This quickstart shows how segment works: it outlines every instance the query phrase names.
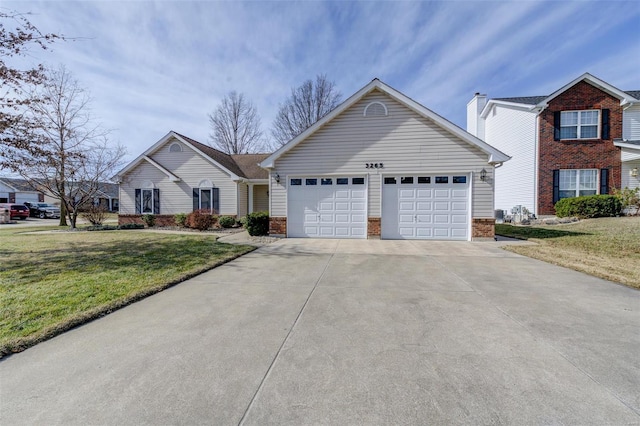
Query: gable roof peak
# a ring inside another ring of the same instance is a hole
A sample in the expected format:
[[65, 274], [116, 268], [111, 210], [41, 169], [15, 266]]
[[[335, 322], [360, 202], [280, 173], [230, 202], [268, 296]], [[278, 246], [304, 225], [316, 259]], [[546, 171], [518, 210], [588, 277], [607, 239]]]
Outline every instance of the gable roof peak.
[[550, 101], [574, 86], [579, 83], [584, 81], [620, 100], [621, 105], [632, 103], [636, 103], [640, 101], [631, 94], [625, 92], [610, 84], [587, 72], [586, 72], [554, 92], [538, 103], [535, 107], [543, 109], [547, 107]]
[[376, 78], [356, 92], [331, 111], [296, 137], [288, 142], [259, 164], [262, 168], [274, 169], [276, 160], [320, 129], [328, 123], [361, 100], [373, 90], [377, 89], [419, 115], [430, 120], [436, 125], [486, 153], [490, 163], [502, 163], [512, 158], [505, 154], [434, 112], [380, 80]]

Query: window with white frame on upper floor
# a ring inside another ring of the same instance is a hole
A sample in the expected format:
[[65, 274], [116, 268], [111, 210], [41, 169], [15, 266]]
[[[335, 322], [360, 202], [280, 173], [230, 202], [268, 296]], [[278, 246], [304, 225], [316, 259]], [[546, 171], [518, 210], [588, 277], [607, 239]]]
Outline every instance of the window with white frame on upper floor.
[[562, 111], [560, 115], [560, 139], [598, 139], [600, 134], [599, 129], [600, 122], [599, 117], [600, 110], [584, 110], [582, 111]]

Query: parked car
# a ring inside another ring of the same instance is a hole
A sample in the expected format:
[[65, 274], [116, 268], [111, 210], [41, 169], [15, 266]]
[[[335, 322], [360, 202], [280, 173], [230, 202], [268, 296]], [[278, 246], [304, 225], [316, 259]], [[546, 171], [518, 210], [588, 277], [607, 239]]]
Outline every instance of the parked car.
[[25, 206], [29, 209], [30, 215], [31, 217], [48, 218], [60, 218], [60, 209], [56, 206], [45, 203], [35, 203], [25, 202]]
[[10, 219], [18, 218], [22, 220], [26, 220], [30, 214], [29, 209], [27, 206], [19, 204], [12, 204], [9, 203], [5, 204], [0, 204], [0, 208], [5, 208], [10, 210]]

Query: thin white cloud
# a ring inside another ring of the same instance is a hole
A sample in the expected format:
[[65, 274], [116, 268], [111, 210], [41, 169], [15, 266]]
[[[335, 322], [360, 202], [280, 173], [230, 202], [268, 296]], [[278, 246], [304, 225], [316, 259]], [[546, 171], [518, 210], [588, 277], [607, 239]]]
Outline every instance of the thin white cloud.
[[50, 53], [37, 52], [35, 59], [55, 65], [63, 62], [93, 94], [95, 115], [101, 117], [105, 126], [116, 129], [111, 137], [127, 145], [132, 159], [173, 128], [205, 143], [209, 133], [207, 117], [226, 93], [232, 90], [242, 92], [257, 105], [266, 134], [281, 102], [289, 95], [290, 88], [319, 73], [327, 73], [346, 98], [376, 76], [454, 122], [462, 125], [466, 103], [474, 91], [486, 91], [491, 96], [513, 96], [543, 94], [554, 90], [587, 70], [624, 90], [640, 89], [639, 61], [640, 43], [640, 11], [635, 2], [377, 2], [307, 2], [129, 1], [51, 2], [30, 0], [17, 2], [4, 1], [2, 7], [34, 12], [32, 21], [44, 31], [61, 33], [81, 39], [56, 44]]

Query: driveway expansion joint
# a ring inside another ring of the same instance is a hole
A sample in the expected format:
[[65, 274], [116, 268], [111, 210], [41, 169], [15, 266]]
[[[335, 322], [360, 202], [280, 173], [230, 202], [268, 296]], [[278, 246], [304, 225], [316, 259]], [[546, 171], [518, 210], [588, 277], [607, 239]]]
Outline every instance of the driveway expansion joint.
[[240, 420], [238, 424], [239, 426], [243, 425], [248, 414], [253, 406], [265, 383], [274, 368], [277, 361], [285, 346], [299, 321], [316, 289], [326, 273], [331, 262], [337, 251], [337, 244], [328, 260], [310, 292], [293, 322], [270, 364], [259, 384]]

